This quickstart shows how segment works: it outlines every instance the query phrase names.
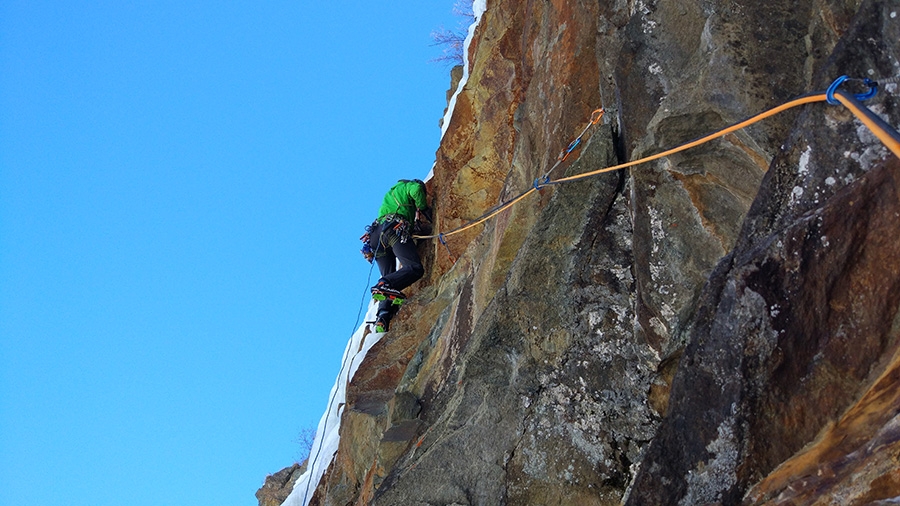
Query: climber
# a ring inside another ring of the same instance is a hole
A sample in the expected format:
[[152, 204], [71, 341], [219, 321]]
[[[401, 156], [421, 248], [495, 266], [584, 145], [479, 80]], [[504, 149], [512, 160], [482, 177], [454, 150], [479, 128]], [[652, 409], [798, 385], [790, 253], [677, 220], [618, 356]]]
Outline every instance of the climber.
[[[427, 194], [424, 181], [417, 180], [401, 180], [388, 191], [383, 200], [377, 218], [368, 229], [367, 246], [378, 265], [382, 277], [371, 289], [372, 295], [379, 303], [375, 324], [375, 332], [386, 332], [392, 318], [406, 297], [401, 291], [412, 284], [424, 275], [424, 270], [414, 242], [411, 238], [415, 227], [421, 226], [421, 218], [431, 222], [431, 214], [426, 201]], [[399, 271], [397, 267], [398, 260], [400, 265]]]

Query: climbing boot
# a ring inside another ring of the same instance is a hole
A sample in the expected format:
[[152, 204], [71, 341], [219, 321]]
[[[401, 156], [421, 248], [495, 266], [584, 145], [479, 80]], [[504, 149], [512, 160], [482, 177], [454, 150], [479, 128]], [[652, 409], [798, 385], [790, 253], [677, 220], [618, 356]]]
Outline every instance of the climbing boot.
[[389, 314], [381, 314], [377, 316], [375, 323], [375, 333], [382, 333], [387, 332], [389, 328], [390, 316]]
[[401, 305], [406, 298], [405, 294], [398, 290], [391, 288], [388, 284], [383, 281], [379, 281], [376, 285], [371, 288], [372, 298], [379, 301], [390, 300], [393, 305]]

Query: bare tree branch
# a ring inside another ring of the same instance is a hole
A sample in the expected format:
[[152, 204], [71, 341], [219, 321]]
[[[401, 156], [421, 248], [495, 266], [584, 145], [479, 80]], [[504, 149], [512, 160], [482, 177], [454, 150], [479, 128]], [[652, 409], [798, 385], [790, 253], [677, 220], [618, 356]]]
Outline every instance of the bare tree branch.
[[457, 0], [454, 5], [453, 14], [462, 18], [456, 29], [448, 29], [442, 26], [431, 33], [431, 38], [435, 42], [431, 45], [443, 47], [442, 55], [431, 60], [433, 62], [439, 62], [451, 65], [462, 65], [464, 60], [463, 55], [465, 40], [468, 33], [468, 26], [474, 23], [473, 0]]

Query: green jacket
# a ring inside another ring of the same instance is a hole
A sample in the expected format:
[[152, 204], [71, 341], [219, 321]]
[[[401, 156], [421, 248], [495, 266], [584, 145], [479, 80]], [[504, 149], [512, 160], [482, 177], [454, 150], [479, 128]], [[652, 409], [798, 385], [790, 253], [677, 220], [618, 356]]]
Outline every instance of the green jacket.
[[380, 207], [377, 221], [382, 222], [383, 217], [393, 214], [400, 215], [411, 223], [415, 222], [416, 210], [423, 210], [427, 209], [426, 193], [424, 185], [417, 181], [405, 180], [401, 180], [392, 187], [386, 194]]

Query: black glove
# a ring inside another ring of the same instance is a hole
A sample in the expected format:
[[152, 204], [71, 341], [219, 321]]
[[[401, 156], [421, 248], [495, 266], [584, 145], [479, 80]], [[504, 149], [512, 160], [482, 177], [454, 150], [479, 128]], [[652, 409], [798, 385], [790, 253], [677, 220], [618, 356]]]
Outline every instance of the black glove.
[[418, 211], [426, 218], [428, 222], [433, 222], [432, 217], [432, 213], [431, 208], [425, 207], [427, 208], [421, 209]]

